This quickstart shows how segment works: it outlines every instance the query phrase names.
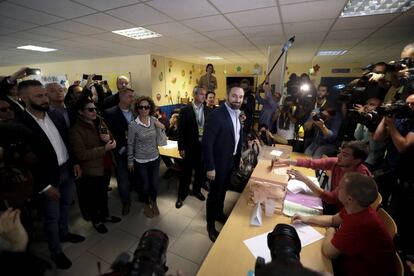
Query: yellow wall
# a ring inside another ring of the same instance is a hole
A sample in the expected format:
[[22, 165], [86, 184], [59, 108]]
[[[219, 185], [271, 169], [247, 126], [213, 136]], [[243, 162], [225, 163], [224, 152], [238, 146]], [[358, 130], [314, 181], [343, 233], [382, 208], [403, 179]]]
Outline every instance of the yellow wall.
[[[193, 88], [197, 85], [197, 81], [200, 77], [200, 65], [161, 56], [151, 55], [151, 69], [152, 91], [152, 97], [154, 100], [155, 104], [161, 106], [181, 103], [180, 98], [192, 98], [192, 94]], [[161, 96], [158, 101], [157, 94]]]
[[[103, 78], [108, 80], [111, 88], [114, 92], [117, 91], [115, 81], [116, 75], [125, 75], [131, 78], [131, 87], [135, 90], [137, 95], [144, 95], [151, 96], [151, 82], [150, 59], [150, 55], [140, 55], [136, 56], [133, 56], [110, 58], [83, 60], [61, 62], [40, 64], [33, 64], [27, 65], [28, 67], [39, 68], [42, 70], [42, 75], [66, 75], [71, 85], [73, 81], [82, 79], [82, 73], [91, 74], [93, 73], [103, 75]], [[9, 67], [0, 67], [0, 75], [9, 75], [17, 70], [22, 66], [13, 66]]]

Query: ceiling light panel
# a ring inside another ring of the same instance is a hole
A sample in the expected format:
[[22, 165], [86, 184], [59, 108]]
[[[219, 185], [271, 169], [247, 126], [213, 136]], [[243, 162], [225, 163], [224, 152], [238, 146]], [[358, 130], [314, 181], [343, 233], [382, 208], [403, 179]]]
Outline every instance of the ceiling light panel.
[[349, 0], [342, 12], [340, 17], [350, 17], [363, 16], [383, 14], [395, 13], [399, 13], [404, 12], [414, 6], [414, 0]]
[[24, 45], [26, 46], [21, 46], [17, 47], [17, 49], [30, 50], [32, 51], [47, 52], [57, 51], [57, 49], [43, 47], [31, 45]]
[[121, 30], [112, 31], [112, 33], [118, 34], [124, 36], [134, 39], [138, 40], [154, 38], [163, 36], [160, 34], [144, 28], [143, 27], [139, 27], [137, 28], [133, 28]]

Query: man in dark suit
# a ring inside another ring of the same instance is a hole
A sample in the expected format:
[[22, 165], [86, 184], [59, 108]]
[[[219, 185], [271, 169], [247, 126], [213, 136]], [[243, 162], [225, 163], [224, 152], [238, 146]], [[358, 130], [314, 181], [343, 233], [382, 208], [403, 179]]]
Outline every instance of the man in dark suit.
[[203, 136], [204, 127], [209, 110], [204, 105], [206, 94], [206, 90], [203, 88], [195, 87], [193, 93], [194, 101], [190, 104], [182, 108], [179, 115], [178, 130], [178, 148], [180, 155], [183, 159], [183, 170], [180, 181], [176, 208], [181, 208], [185, 199], [188, 195], [193, 169], [194, 171], [194, 180], [192, 188], [192, 195], [202, 201], [206, 200], [204, 196], [201, 192], [201, 186], [204, 179], [203, 168], [201, 157], [201, 140]]
[[72, 200], [73, 180], [73, 176], [78, 177], [81, 173], [79, 165], [73, 165], [70, 156], [70, 150], [66, 147], [68, 140], [66, 122], [59, 112], [49, 110], [49, 101], [46, 91], [40, 82], [35, 80], [28, 80], [19, 83], [18, 91], [26, 105], [26, 110], [16, 118], [18, 122], [24, 125], [32, 132], [31, 139], [31, 147], [38, 160], [33, 171], [35, 190], [40, 197], [43, 211], [44, 229], [52, 259], [60, 269], [66, 269], [71, 266], [71, 262], [62, 251], [61, 242], [64, 241], [75, 243], [83, 241], [86, 238], [68, 232], [68, 209]]
[[129, 87], [129, 81], [128, 77], [122, 75], [117, 77], [116, 83], [118, 91], [118, 92], [109, 96], [104, 99], [103, 109], [105, 110], [107, 109], [118, 105], [120, 99], [119, 98], [119, 91], [124, 90], [124, 89]]
[[219, 233], [215, 228], [215, 220], [225, 224], [227, 218], [223, 212], [224, 203], [226, 191], [229, 183], [232, 170], [240, 165], [240, 159], [242, 140], [242, 126], [239, 118], [240, 114], [240, 108], [243, 102], [244, 90], [239, 87], [233, 87], [227, 93], [227, 97], [226, 102], [210, 114], [205, 127], [202, 143], [203, 156], [207, 172], [207, 178], [211, 181], [210, 186], [210, 190], [207, 201], [207, 228], [210, 239], [214, 242]]
[[123, 88], [119, 93], [119, 104], [104, 111], [103, 115], [106, 123], [115, 140], [117, 141], [117, 146], [113, 151], [115, 159], [115, 167], [118, 186], [118, 191], [123, 205], [122, 210], [122, 215], [126, 215], [129, 214], [130, 208], [130, 182], [131, 176], [128, 170], [127, 161], [127, 136], [129, 123], [135, 119], [135, 115], [130, 107], [134, 101], [134, 90], [127, 88]]

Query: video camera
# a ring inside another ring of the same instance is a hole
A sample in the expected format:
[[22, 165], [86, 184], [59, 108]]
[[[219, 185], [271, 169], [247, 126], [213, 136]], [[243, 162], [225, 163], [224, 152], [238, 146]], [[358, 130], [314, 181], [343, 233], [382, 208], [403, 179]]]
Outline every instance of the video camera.
[[390, 72], [393, 72], [405, 69], [409, 69], [414, 67], [414, 63], [412, 59], [413, 58], [407, 57], [396, 61], [390, 61], [387, 65], [386, 70]]
[[[380, 113], [376, 110], [371, 110], [373, 111], [366, 112], [362, 112], [360, 113], [356, 112], [355, 119], [356, 117], [356, 122], [361, 124], [367, 127], [370, 132], [375, 132], [375, 131], [382, 119], [383, 115], [379, 114]], [[355, 110], [350, 110], [353, 111]]]
[[414, 119], [414, 113], [412, 110], [405, 102], [401, 101], [396, 101], [396, 102], [389, 104], [384, 104], [381, 106], [377, 108], [377, 111], [380, 116], [386, 116], [391, 117], [395, 116], [397, 118], [403, 118]]
[[156, 229], [152, 229], [147, 231], [142, 235], [137, 248], [134, 253], [132, 261], [129, 261], [130, 257], [128, 253], [121, 253], [114, 262], [111, 267], [113, 271], [103, 275], [107, 276], [164, 276], [168, 269], [166, 265], [166, 253], [169, 242], [168, 236], [162, 231]]

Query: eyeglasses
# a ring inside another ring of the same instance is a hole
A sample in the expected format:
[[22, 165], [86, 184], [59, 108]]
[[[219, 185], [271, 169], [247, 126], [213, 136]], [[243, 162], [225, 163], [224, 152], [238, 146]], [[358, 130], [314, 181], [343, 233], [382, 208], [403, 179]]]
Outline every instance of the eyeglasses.
[[142, 109], [149, 110], [150, 108], [150, 106], [146, 105], [147, 106], [140, 106], [136, 107], [140, 110], [144, 110]]
[[2, 107], [4, 108], [0, 108], [0, 111], [3, 112], [12, 111], [12, 108], [10, 107]]
[[96, 113], [97, 109], [96, 107], [89, 107], [91, 108], [86, 108], [83, 110], [87, 110], [89, 112], [94, 112], [95, 111]]

